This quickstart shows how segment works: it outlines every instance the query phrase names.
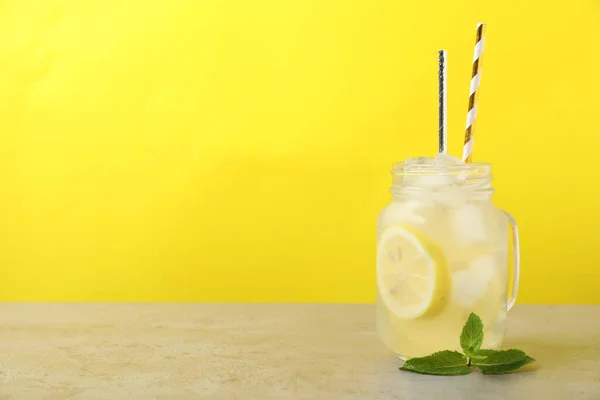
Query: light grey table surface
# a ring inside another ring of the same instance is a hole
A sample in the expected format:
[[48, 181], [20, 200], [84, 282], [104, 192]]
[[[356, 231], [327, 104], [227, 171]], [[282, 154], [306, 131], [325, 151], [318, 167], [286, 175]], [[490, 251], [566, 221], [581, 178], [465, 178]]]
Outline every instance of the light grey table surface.
[[171, 400], [204, 399], [416, 399], [468, 399], [600, 399], [600, 306], [517, 306], [510, 314], [506, 345], [521, 348], [539, 361], [527, 371], [504, 376], [484, 376], [478, 373], [456, 377], [433, 377], [398, 371], [401, 361], [390, 354], [379, 341], [374, 331], [374, 305], [184, 304], [0, 304], [0, 400], [28, 400], [63, 399], [76, 400], [167, 399]]

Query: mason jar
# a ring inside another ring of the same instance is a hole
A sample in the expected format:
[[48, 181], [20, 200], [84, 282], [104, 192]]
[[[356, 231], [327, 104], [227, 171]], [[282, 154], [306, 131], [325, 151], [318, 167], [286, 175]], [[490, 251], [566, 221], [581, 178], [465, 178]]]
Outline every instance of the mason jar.
[[[378, 215], [377, 228], [377, 289], [376, 312], [378, 334], [387, 347], [402, 359], [424, 356], [440, 350], [460, 350], [459, 338], [463, 326], [472, 312], [480, 317], [484, 326], [483, 348], [499, 348], [505, 333], [507, 312], [516, 301], [519, 281], [519, 241], [517, 225], [512, 217], [493, 203], [491, 164], [481, 163], [444, 165], [423, 159], [416, 162], [394, 164], [392, 172], [391, 200]], [[512, 235], [513, 259], [512, 289], [508, 300], [509, 256], [509, 226]]]

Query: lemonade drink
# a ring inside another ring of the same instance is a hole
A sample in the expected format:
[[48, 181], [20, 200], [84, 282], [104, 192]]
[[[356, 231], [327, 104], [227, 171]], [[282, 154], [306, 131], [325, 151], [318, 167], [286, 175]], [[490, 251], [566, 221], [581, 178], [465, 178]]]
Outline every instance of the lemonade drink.
[[410, 159], [405, 163], [395, 164], [393, 172], [392, 201], [379, 213], [377, 231], [377, 331], [384, 343], [401, 358], [424, 356], [440, 350], [460, 349], [459, 338], [462, 327], [472, 311], [480, 316], [485, 328], [484, 348], [497, 348], [504, 337], [507, 310], [508, 240], [508, 224], [506, 214], [492, 203], [491, 168], [488, 164], [464, 164], [459, 160], [442, 155], [435, 159], [427, 158]]

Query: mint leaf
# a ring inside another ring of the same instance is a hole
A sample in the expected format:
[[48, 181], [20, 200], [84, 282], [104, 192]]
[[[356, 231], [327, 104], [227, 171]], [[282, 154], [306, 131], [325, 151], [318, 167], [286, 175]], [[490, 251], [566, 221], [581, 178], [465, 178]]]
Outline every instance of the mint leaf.
[[473, 358], [471, 365], [475, 366], [485, 374], [502, 374], [511, 372], [516, 370], [535, 361], [534, 359], [526, 355], [523, 351], [516, 349], [510, 349], [508, 350], [490, 350], [480, 351], [479, 355], [485, 355], [485, 359], [479, 359]]
[[460, 337], [460, 344], [462, 348], [466, 355], [470, 357], [478, 352], [483, 342], [484, 333], [483, 332], [483, 324], [480, 318], [475, 314], [471, 312], [466, 323], [462, 330]]
[[483, 360], [489, 356], [497, 352], [499, 350], [487, 349], [479, 349], [476, 353], [471, 355], [470, 358], [473, 360]]
[[444, 350], [425, 357], [416, 358], [412, 358], [405, 362], [403, 366], [399, 369], [407, 371], [415, 372], [423, 374], [438, 375], [464, 375], [470, 373], [470, 369], [467, 364], [467, 360], [464, 355], [456, 351]]

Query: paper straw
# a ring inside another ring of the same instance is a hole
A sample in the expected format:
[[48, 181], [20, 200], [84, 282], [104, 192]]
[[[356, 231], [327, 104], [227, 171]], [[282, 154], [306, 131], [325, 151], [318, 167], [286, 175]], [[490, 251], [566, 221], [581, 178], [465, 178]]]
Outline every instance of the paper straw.
[[438, 154], [447, 154], [447, 66], [446, 68], [447, 52], [444, 50], [438, 50], [438, 108], [439, 112], [438, 119]]
[[476, 114], [477, 112], [477, 101], [481, 76], [482, 58], [484, 47], [486, 25], [480, 22], [477, 26], [477, 37], [474, 51], [472, 75], [470, 86], [470, 93], [468, 111], [466, 123], [466, 127], [465, 140], [463, 150], [463, 161], [466, 163], [471, 163], [474, 138]]

